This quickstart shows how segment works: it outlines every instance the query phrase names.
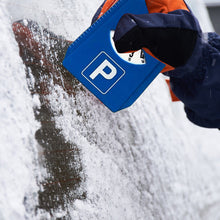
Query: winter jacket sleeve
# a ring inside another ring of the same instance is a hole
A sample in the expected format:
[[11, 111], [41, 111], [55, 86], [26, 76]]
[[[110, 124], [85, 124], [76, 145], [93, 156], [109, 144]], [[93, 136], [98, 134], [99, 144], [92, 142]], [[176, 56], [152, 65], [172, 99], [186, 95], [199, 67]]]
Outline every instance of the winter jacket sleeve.
[[176, 96], [184, 103], [185, 107], [185, 111], [187, 116], [189, 120], [198, 125], [203, 127], [212, 128], [220, 128], [220, 36], [215, 33], [208, 33], [203, 35], [203, 40], [200, 44], [195, 50], [193, 54], [185, 66], [181, 67], [169, 72], [164, 73], [170, 77], [171, 87]]
[[[173, 58], [169, 60], [183, 61], [184, 53], [184, 48], [192, 48], [192, 53], [184, 60], [184, 64], [180, 65], [170, 65], [176, 67], [173, 70], [163, 73], [170, 76], [170, 81], [171, 87], [176, 96], [184, 103], [186, 115], [190, 121], [200, 126], [210, 128], [220, 128], [220, 36], [215, 33], [202, 34], [199, 24], [189, 10], [177, 10], [181, 1], [175, 1], [178, 7], [166, 13], [156, 13], [134, 16], [136, 15], [130, 15], [131, 19], [124, 19], [130, 16], [127, 15], [123, 16], [118, 25], [115, 32], [114, 40], [117, 44], [118, 37], [120, 39], [125, 39], [125, 35], [129, 39], [127, 44], [122, 42], [122, 40], [118, 43], [120, 47], [124, 46], [126, 51], [135, 50], [138, 48], [127, 48], [125, 47], [130, 47], [132, 41], [129, 37], [130, 29], [126, 33], [126, 28], [132, 28], [132, 27], [128, 21], [134, 21], [141, 30], [139, 35], [134, 32], [134, 42], [138, 44], [139, 47], [142, 41], [139, 39], [144, 39], [145, 44], [152, 32], [160, 38], [159, 44], [154, 39], [147, 46], [155, 56], [164, 62], [170, 64], [170, 63], [163, 61], [167, 56]], [[188, 29], [195, 31], [197, 38], [196, 42], [192, 47], [192, 42], [184, 37], [181, 31]], [[158, 10], [157, 3], [161, 3], [166, 8], [170, 8], [174, 2], [172, 1], [154, 1], [146, 1], [150, 4], [148, 9], [157, 8]], [[171, 30], [171, 34], [175, 30], [174, 38], [169, 45], [163, 42], [161, 47], [157, 47], [162, 42], [162, 39], [172, 39], [171, 36], [165, 34]], [[103, 3], [96, 13], [92, 21], [95, 22], [98, 18], [103, 6], [107, 1]], [[182, 42], [176, 38], [177, 34], [181, 35]], [[177, 53], [175, 53], [169, 48], [177, 48]], [[156, 42], [155, 51], [150, 48]], [[156, 28], [161, 32], [155, 33]], [[113, 0], [109, 2], [117, 2]], [[162, 53], [162, 57], [158, 56]], [[149, 28], [150, 24], [153, 26]]]
[[92, 19], [91, 24], [93, 24], [98, 18], [101, 12], [102, 8], [106, 1], [107, 0], [105, 0], [100, 6], [95, 13]]

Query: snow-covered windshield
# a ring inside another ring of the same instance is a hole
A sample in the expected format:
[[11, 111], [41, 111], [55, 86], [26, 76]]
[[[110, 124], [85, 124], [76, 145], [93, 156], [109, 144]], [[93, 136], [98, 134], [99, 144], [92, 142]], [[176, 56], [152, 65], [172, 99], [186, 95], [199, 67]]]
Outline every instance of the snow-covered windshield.
[[[168, 219], [219, 220], [220, 194], [220, 138], [219, 131], [204, 129], [195, 126], [187, 120], [181, 103], [171, 103], [168, 89], [163, 77], [159, 76], [143, 94], [132, 107], [113, 114], [63, 68], [60, 63], [70, 42], [75, 40], [90, 25], [92, 16], [103, 0], [0, 0], [0, 9], [0, 121], [0, 220], [37, 219], [146, 219], [151, 220]], [[202, 1], [191, 0], [190, 4], [206, 30], [212, 30]], [[23, 29], [25, 34], [19, 34], [22, 25], [31, 29]]]

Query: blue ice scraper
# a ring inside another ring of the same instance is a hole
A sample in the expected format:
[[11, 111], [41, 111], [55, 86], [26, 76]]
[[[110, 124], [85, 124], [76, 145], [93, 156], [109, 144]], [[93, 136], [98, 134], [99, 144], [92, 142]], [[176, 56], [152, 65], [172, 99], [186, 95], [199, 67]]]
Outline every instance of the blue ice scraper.
[[89, 90], [108, 107], [111, 111], [115, 112], [125, 108], [133, 104], [136, 100], [165, 66], [165, 65], [154, 58], [145, 52], [144, 52], [146, 63], [142, 64], [133, 64], [121, 58], [114, 48], [111, 42], [110, 32], [115, 29], [118, 22], [122, 15], [126, 13], [139, 14], [147, 14], [147, 9], [145, 0], [120, 0], [115, 4], [100, 18], [75, 41], [71, 44], [67, 51], [63, 64], [66, 69], [73, 75]]

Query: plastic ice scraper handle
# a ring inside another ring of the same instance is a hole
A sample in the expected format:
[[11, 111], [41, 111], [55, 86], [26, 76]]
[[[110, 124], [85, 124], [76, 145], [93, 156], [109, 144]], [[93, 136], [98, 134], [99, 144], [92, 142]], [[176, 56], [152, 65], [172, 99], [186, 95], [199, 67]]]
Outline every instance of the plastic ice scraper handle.
[[66, 69], [72, 74], [88, 89], [108, 107], [111, 111], [115, 112], [131, 105], [141, 94], [164, 67], [165, 65], [154, 58], [145, 52], [144, 53], [146, 61], [144, 64], [133, 64], [121, 58], [114, 48], [111, 42], [111, 31], [115, 29], [118, 22], [122, 15], [126, 13], [141, 14], [148, 13], [145, 0], [120, 0], [115, 4], [100, 18], [75, 41], [70, 46], [67, 51], [63, 64]]

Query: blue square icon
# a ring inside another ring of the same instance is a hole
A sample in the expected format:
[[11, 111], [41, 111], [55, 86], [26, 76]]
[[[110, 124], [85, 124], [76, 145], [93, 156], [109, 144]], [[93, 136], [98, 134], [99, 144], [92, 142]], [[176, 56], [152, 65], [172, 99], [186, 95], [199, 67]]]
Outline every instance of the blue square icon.
[[120, 67], [106, 52], [102, 51], [102, 52], [98, 54], [86, 68], [82, 71], [82, 75], [101, 93], [103, 94], [107, 94], [118, 82], [124, 75], [125, 74], [125, 70]]

